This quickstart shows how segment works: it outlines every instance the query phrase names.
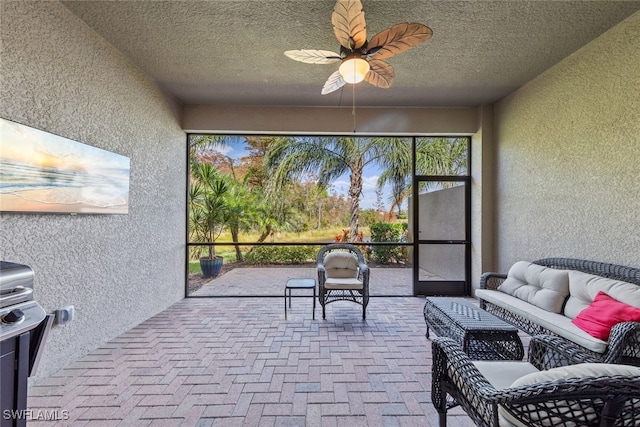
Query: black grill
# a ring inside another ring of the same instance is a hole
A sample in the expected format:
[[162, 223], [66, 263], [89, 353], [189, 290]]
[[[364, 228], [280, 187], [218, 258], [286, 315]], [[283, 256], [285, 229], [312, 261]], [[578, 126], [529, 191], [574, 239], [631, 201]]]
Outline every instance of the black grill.
[[0, 375], [2, 379], [0, 393], [0, 427], [10, 427], [26, 426], [28, 416], [27, 407], [27, 378], [35, 373], [43, 347], [54, 317], [46, 312], [33, 298], [33, 270], [28, 266], [10, 262], [0, 261]]

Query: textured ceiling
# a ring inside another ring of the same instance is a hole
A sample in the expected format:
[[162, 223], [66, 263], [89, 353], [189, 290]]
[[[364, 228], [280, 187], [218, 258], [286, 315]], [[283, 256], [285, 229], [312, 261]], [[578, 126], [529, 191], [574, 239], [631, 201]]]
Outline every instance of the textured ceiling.
[[[204, 1], [182, 0], [160, 1], [145, 0], [125, 1], [63, 1], [64, 5], [158, 83], [162, 89], [184, 104], [304, 106], [349, 106], [352, 101], [351, 85], [328, 95], [319, 93], [327, 77], [337, 69], [337, 65], [313, 65], [296, 62], [282, 55], [285, 50], [306, 49], [340, 50], [330, 25], [334, 0], [264, 0]], [[394, 24], [402, 22], [420, 22], [433, 28], [433, 39], [388, 60], [395, 70], [395, 83], [388, 89], [380, 89], [363, 82], [355, 87], [358, 106], [431, 106], [446, 107], [473, 106], [498, 100], [569, 55], [640, 9], [640, 1], [523, 1], [519, 0], [493, 1], [363, 0], [368, 37]]]

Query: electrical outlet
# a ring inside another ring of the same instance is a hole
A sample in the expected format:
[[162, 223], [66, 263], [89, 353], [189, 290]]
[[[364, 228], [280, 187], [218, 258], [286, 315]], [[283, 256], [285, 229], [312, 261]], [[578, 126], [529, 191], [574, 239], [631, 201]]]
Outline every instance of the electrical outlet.
[[73, 320], [75, 316], [75, 309], [73, 305], [72, 305], [61, 308], [55, 311], [55, 323], [58, 325], [63, 325]]

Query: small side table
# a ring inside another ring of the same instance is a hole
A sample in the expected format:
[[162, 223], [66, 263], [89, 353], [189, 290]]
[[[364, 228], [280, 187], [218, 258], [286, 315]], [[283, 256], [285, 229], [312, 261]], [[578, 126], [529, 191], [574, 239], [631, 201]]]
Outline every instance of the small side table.
[[316, 280], [309, 278], [292, 278], [287, 281], [285, 288], [285, 321], [287, 318], [287, 290], [288, 292], [289, 304], [289, 308], [291, 308], [291, 289], [313, 289], [313, 319], [315, 319], [316, 297]]

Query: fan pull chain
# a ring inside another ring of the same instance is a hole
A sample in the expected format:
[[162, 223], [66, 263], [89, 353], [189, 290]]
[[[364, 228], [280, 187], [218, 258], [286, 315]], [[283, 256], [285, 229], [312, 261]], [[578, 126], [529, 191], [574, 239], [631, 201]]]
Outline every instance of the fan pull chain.
[[355, 84], [352, 84], [352, 105], [353, 125], [353, 129], [354, 135], [356, 132], [356, 110], [355, 91]]

